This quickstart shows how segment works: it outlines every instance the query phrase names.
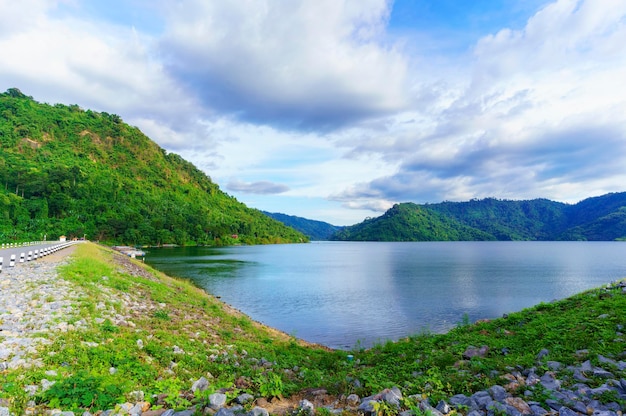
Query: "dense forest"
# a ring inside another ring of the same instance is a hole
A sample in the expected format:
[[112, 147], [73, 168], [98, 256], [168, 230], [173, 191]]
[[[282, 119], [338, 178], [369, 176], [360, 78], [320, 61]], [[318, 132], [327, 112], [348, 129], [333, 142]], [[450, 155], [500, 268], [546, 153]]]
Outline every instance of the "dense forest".
[[207, 175], [179, 156], [162, 149], [139, 130], [124, 123], [118, 115], [81, 109], [78, 105], [49, 104], [39, 103], [14, 88], [0, 95], [0, 242], [55, 239], [62, 235], [108, 242], [138, 245], [187, 244], [220, 245], [241, 243], [252, 244], [308, 241], [307, 237], [258, 211], [247, 207], [222, 191]]
[[283, 214], [281, 213], [273, 213], [262, 211], [264, 214], [269, 216], [301, 232], [306, 235], [312, 240], [320, 241], [321, 240], [327, 240], [334, 234], [341, 230], [343, 227], [330, 224], [326, 222], [308, 219], [301, 217]]
[[462, 202], [447, 202], [421, 205], [410, 203], [397, 204], [383, 215], [343, 229], [332, 236], [331, 240], [360, 241], [461, 241], [484, 240], [534, 240], [541, 241], [564, 240], [601, 241], [626, 240], [626, 192], [609, 194], [584, 200], [576, 204], [566, 204], [543, 199], [523, 201], [500, 200], [492, 198]]

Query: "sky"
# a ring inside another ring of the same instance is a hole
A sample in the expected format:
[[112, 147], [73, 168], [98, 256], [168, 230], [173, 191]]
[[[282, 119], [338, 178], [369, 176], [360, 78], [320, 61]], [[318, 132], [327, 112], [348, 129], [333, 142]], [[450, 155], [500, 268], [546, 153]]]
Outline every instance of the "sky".
[[543, 198], [570, 203], [606, 193], [626, 190], [626, 0], [38, 0], [0, 0], [0, 91], [16, 87], [39, 102], [76, 104], [83, 108], [117, 114], [168, 151], [179, 154], [207, 173], [221, 189], [251, 207], [349, 226], [383, 213], [397, 202], [433, 203], [491, 197], [512, 200]]

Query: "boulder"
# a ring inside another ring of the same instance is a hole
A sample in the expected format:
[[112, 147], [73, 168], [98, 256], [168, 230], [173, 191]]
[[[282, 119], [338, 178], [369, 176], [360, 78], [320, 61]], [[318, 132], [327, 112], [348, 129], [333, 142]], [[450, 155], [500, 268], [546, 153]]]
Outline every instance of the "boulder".
[[493, 386], [489, 388], [489, 393], [494, 400], [498, 402], [503, 403], [508, 394], [506, 391], [502, 386], [498, 385]]
[[196, 380], [193, 384], [191, 388], [192, 392], [200, 391], [201, 392], [207, 390], [209, 386], [209, 382], [208, 381], [205, 377], [201, 377], [200, 379]]
[[227, 400], [227, 396], [225, 394], [221, 393], [214, 393], [209, 396], [209, 403], [210, 403], [209, 407], [214, 410], [217, 410], [225, 406]]
[[246, 416], [269, 416], [269, 412], [265, 409], [261, 407], [255, 407], [247, 413], [246, 412]]
[[489, 350], [488, 346], [484, 345], [479, 348], [472, 346], [468, 346], [468, 347], [462, 355], [464, 359], [471, 359], [474, 357], [484, 357], [488, 354]]
[[579, 414], [573, 410], [567, 407], [563, 406], [564, 407], [559, 408], [558, 413], [559, 411], [559, 416], [579, 416]]

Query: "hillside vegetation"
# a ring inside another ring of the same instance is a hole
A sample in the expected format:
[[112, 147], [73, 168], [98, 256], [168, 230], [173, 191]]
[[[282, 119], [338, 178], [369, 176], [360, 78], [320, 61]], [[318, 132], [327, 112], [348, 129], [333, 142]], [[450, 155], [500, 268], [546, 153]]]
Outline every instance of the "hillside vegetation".
[[0, 241], [39, 240], [45, 236], [49, 239], [64, 235], [125, 244], [231, 244], [240, 242], [248, 244], [308, 241], [304, 235], [244, 205], [222, 191], [208, 176], [178, 155], [165, 151], [136, 128], [125, 124], [118, 115], [84, 110], [76, 105], [48, 104], [39, 103], [14, 88], [0, 95]]
[[330, 238], [334, 240], [371, 241], [461, 241], [484, 240], [571, 240], [604, 241], [622, 240], [626, 238], [626, 193], [612, 193], [598, 197], [590, 198], [573, 205], [541, 199], [522, 201], [499, 200], [491, 198], [464, 202], [449, 202], [421, 205], [410, 203], [397, 204], [383, 215], [343, 229]]
[[266, 215], [289, 226], [306, 235], [312, 240], [327, 240], [334, 234], [341, 230], [343, 227], [330, 224], [322, 221], [312, 220], [296, 216], [293, 216], [280, 213], [273, 213], [261, 211]]

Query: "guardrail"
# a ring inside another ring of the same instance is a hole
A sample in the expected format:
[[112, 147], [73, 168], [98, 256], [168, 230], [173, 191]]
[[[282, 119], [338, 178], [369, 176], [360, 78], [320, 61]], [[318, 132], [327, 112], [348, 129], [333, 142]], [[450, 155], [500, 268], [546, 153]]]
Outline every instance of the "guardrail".
[[[16, 262], [23, 263], [33, 261], [49, 255], [74, 244], [78, 243], [80, 241], [70, 241], [57, 244], [40, 249], [26, 251], [19, 254], [19, 261], [16, 254], [11, 254], [9, 258], [8, 267], [15, 267]], [[44, 244], [48, 244], [51, 242], [40, 242], [36, 244], [29, 244], [22, 246], [16, 246], [19, 247], [23, 247]], [[2, 271], [4, 258], [0, 256], [0, 274]], [[15, 248], [17, 247], [5, 247], [3, 243], [2, 249]]]
[[49, 241], [31, 241], [29, 242], [25, 242], [13, 243], [15, 242], [7, 243], [1, 243], [0, 245], [0, 249], [5, 249], [22, 247], [29, 246], [45, 244], [49, 244], [51, 242]]

